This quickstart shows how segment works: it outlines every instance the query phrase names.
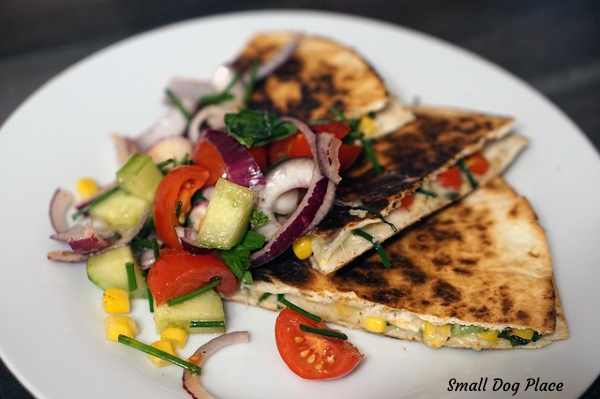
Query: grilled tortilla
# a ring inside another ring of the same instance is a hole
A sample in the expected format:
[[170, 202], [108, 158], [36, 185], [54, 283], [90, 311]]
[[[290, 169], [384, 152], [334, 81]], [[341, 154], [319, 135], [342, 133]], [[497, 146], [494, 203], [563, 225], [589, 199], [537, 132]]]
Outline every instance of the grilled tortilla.
[[[376, 174], [368, 160], [353, 168], [338, 186], [335, 205], [320, 225], [311, 233], [313, 253], [311, 260], [313, 267], [323, 273], [332, 273], [372, 247], [370, 242], [351, 233], [358, 228], [363, 229], [380, 242], [431, 213], [447, 205], [472, 191], [475, 187], [462, 171], [463, 182], [458, 190], [445, 188], [437, 182], [437, 175], [454, 166], [465, 157], [480, 152], [491, 163], [488, 171], [481, 175], [471, 174], [478, 184], [483, 184], [501, 173], [526, 145], [527, 140], [516, 134], [509, 134], [514, 121], [507, 117], [487, 115], [462, 110], [438, 107], [420, 107], [412, 109], [417, 119], [392, 133], [375, 141], [374, 149], [384, 170], [382, 174]], [[414, 202], [407, 209], [403, 204], [403, 198], [414, 194]]]
[[[262, 293], [285, 294], [287, 299], [329, 321], [350, 327], [371, 330], [368, 320], [380, 320], [384, 329], [381, 334], [403, 339], [422, 341], [433, 347], [444, 346], [477, 349], [513, 349], [510, 339], [496, 337], [503, 330], [536, 332], [542, 336], [514, 348], [538, 348], [568, 337], [568, 330], [553, 281], [551, 260], [545, 234], [527, 200], [514, 192], [499, 176], [460, 202], [445, 209], [407, 230], [384, 246], [392, 261], [392, 268], [384, 268], [377, 254], [366, 254], [335, 274], [323, 275], [290, 254], [266, 266], [253, 270], [254, 284], [242, 288], [230, 299], [275, 310], [278, 306], [276, 296], [259, 301]], [[476, 326], [487, 330], [459, 335], [449, 325]]]
[[[324, 37], [309, 35], [303, 35], [297, 48], [290, 59], [255, 87], [248, 108], [272, 111], [282, 115], [291, 115], [306, 121], [332, 117], [331, 112], [334, 108], [344, 113], [347, 117], [358, 118], [370, 113], [375, 113], [375, 129], [367, 133], [373, 137], [392, 131], [413, 118], [411, 112], [402, 106], [397, 99], [390, 97], [382, 79], [372, 66], [356, 51]], [[272, 57], [287, 43], [293, 39], [295, 32], [265, 32], [254, 35], [230, 65], [239, 72], [247, 72], [254, 61], [263, 63]]]

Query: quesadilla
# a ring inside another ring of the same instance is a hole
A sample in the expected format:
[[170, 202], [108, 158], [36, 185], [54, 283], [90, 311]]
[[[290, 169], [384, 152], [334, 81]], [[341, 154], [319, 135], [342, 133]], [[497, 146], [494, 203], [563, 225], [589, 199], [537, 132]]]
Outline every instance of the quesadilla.
[[[412, 109], [416, 119], [392, 133], [375, 141], [372, 146], [384, 173], [376, 174], [369, 159], [352, 168], [337, 187], [335, 205], [318, 227], [310, 233], [313, 253], [311, 257], [311, 266], [323, 273], [332, 273], [373, 246], [370, 241], [381, 242], [427, 215], [457, 200], [501, 173], [526, 145], [527, 140], [518, 134], [509, 134], [513, 124], [512, 118], [441, 107], [416, 107]], [[360, 228], [372, 237], [371, 241], [352, 233]]]
[[434, 348], [443, 346], [476, 349], [538, 348], [568, 337], [568, 330], [553, 280], [551, 260], [545, 234], [527, 200], [517, 194], [500, 178], [496, 178], [460, 202], [445, 209], [407, 230], [384, 246], [391, 259], [391, 267], [385, 268], [377, 254], [366, 254], [335, 274], [323, 275], [290, 254], [253, 271], [254, 283], [243, 287], [229, 299], [274, 310], [279, 306], [276, 294], [284, 294], [286, 299], [328, 321], [401, 339], [421, 341]]
[[[359, 54], [354, 50], [330, 39], [312, 35], [302, 35], [291, 56], [280, 66], [254, 87], [248, 106], [252, 109], [267, 110], [282, 115], [290, 115], [306, 121], [330, 118], [333, 109], [350, 118], [358, 118], [372, 113], [375, 121], [375, 127], [365, 134], [374, 137], [390, 132], [413, 119], [413, 114], [399, 103], [398, 99], [390, 97], [383, 80], [374, 68]], [[253, 63], [264, 64], [277, 55], [284, 46], [297, 38], [299, 33], [291, 32], [263, 32], [253, 36], [231, 64], [232, 68], [241, 73], [249, 71]]]

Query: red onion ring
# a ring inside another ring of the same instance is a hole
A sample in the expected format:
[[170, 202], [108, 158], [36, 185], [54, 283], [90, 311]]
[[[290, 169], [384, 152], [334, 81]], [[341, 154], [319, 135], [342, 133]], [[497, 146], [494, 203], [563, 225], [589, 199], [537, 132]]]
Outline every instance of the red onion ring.
[[76, 225], [64, 232], [54, 234], [49, 238], [59, 241], [67, 242], [74, 252], [80, 254], [88, 254], [100, 251], [112, 245], [111, 244], [110, 240], [106, 239], [104, 234], [102, 234], [90, 226], [86, 226], [79, 224], [81, 225]]
[[69, 209], [74, 201], [74, 195], [68, 191], [58, 188], [55, 191], [50, 202], [49, 209], [49, 216], [51, 224], [56, 233], [61, 233], [68, 230], [67, 213]]
[[[202, 367], [208, 358], [221, 349], [230, 345], [249, 342], [250, 337], [248, 331], [239, 331], [225, 334], [211, 340], [197, 349], [188, 360]], [[193, 399], [212, 399], [213, 397], [202, 385], [199, 376], [192, 373], [188, 370], [184, 370], [182, 380], [183, 389], [190, 394]]]
[[321, 133], [317, 135], [317, 141], [319, 165], [322, 172], [332, 181], [337, 184], [341, 181], [341, 177], [339, 174], [340, 165], [339, 154], [339, 150], [342, 144], [342, 142], [332, 134], [326, 133]]
[[131, 155], [140, 152], [140, 149], [136, 143], [134, 139], [127, 138], [115, 133], [112, 135], [112, 139], [116, 154], [116, 157], [119, 164], [123, 164], [129, 159]]
[[260, 185], [264, 185], [265, 181], [262, 171], [254, 158], [247, 149], [240, 144], [231, 136], [221, 131], [210, 129], [206, 129], [202, 134], [200, 140], [206, 140], [213, 144], [220, 154], [227, 168], [227, 179], [235, 183], [247, 187], [252, 187]]
[[267, 61], [259, 67], [256, 73], [256, 79], [259, 80], [264, 78], [271, 74], [278, 68], [288, 61], [291, 57], [298, 47], [302, 38], [303, 34], [299, 32], [295, 32], [290, 41], [285, 44], [278, 52]]

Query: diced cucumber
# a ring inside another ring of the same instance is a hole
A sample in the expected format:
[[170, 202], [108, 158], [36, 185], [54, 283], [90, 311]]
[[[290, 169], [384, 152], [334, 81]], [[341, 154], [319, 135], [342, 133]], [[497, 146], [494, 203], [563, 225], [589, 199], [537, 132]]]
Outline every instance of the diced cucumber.
[[200, 245], [210, 248], [229, 249], [236, 245], [242, 238], [248, 227], [249, 220], [254, 206], [255, 194], [252, 190], [223, 179], [219, 179], [215, 187], [199, 232], [197, 240]]
[[225, 317], [221, 298], [212, 289], [203, 294], [176, 305], [170, 306], [166, 303], [155, 307], [154, 317], [156, 328], [159, 333], [169, 326], [184, 328], [191, 333], [207, 333], [222, 332], [224, 328], [190, 328], [191, 321], [222, 321]]
[[151, 157], [145, 154], [138, 153], [131, 156], [127, 162], [123, 165], [117, 173], [117, 179], [120, 186], [123, 190], [131, 194], [152, 203], [154, 199], [155, 192], [163, 176], [159, 169], [154, 163]]
[[127, 245], [109, 250], [96, 255], [92, 255], [88, 258], [87, 265], [87, 272], [89, 280], [102, 289], [113, 288], [119, 288], [128, 290], [128, 279], [125, 265], [129, 262], [134, 263], [134, 269], [137, 285], [137, 289], [131, 293], [132, 297], [142, 298], [146, 297], [147, 290], [145, 281], [139, 268], [135, 262], [131, 249]]
[[102, 201], [91, 207], [90, 212], [91, 215], [100, 219], [107, 223], [110, 227], [122, 233], [136, 226], [140, 223], [141, 219], [150, 206], [148, 202], [137, 197], [129, 194], [119, 189]]
[[478, 326], [468, 325], [453, 324], [451, 328], [451, 332], [452, 336], [459, 336], [486, 331], [486, 329], [482, 327]]

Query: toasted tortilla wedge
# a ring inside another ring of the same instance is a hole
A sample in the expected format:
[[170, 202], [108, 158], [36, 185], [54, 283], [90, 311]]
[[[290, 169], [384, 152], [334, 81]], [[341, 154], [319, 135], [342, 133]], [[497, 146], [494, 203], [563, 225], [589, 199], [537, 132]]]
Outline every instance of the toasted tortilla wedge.
[[[242, 288], [230, 299], [275, 310], [278, 305], [275, 295], [259, 302], [262, 293], [285, 294], [287, 299], [329, 321], [355, 328], [364, 328], [366, 318], [373, 317], [385, 320], [387, 326], [382, 334], [397, 338], [429, 342], [423, 339], [423, 327], [426, 322], [435, 325], [458, 324], [464, 326], [476, 326], [496, 331], [507, 329], [531, 329], [541, 334], [541, 338], [516, 348], [538, 348], [568, 337], [568, 330], [553, 280], [551, 260], [545, 234], [527, 200], [517, 194], [499, 177], [460, 201], [405, 231], [384, 246], [392, 261], [392, 268], [384, 268], [377, 253], [367, 254], [334, 274], [324, 275], [290, 255], [253, 271], [254, 284]], [[458, 336], [442, 337], [443, 346], [477, 349], [513, 349], [508, 339], [486, 339], [477, 332]]]
[[[336, 203], [322, 223], [311, 233], [313, 252], [311, 263], [313, 267], [323, 273], [331, 273], [339, 269], [371, 247], [371, 242], [352, 234], [353, 229], [361, 228], [381, 242], [427, 215], [457, 200], [475, 189], [463, 171], [463, 185], [458, 189], [447, 189], [437, 182], [437, 175], [454, 166], [462, 159], [480, 151], [490, 163], [489, 169], [482, 175], [472, 175], [478, 184], [484, 184], [502, 172], [525, 146], [527, 142], [524, 137], [509, 133], [514, 121], [507, 117], [488, 115], [463, 110], [440, 107], [419, 107], [413, 109], [416, 119], [392, 133], [375, 141], [374, 149], [384, 170], [382, 174], [376, 174], [368, 160], [357, 166], [343, 179], [336, 192]], [[407, 210], [403, 203], [403, 198], [414, 194], [414, 202]]]
[[[297, 48], [289, 60], [255, 87], [249, 106], [250, 108], [268, 110], [284, 115], [294, 116], [306, 121], [332, 117], [331, 112], [334, 108], [353, 118], [362, 116], [372, 112], [376, 113], [376, 129], [369, 133], [374, 137], [392, 131], [413, 118], [411, 112], [400, 105], [398, 99], [391, 99], [382, 78], [368, 62], [354, 50], [327, 38], [311, 35], [303, 35]], [[255, 60], [263, 63], [272, 57], [287, 43], [291, 41], [296, 33], [292, 32], [263, 32], [253, 36], [231, 64], [234, 69], [240, 72], [247, 71]], [[385, 112], [379, 116], [380, 110]]]

